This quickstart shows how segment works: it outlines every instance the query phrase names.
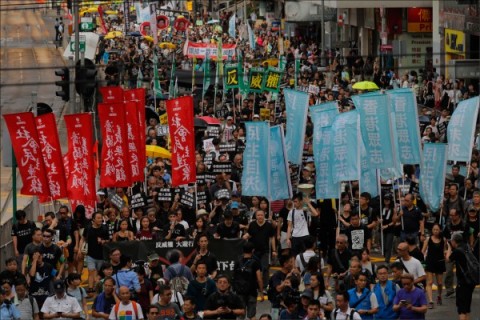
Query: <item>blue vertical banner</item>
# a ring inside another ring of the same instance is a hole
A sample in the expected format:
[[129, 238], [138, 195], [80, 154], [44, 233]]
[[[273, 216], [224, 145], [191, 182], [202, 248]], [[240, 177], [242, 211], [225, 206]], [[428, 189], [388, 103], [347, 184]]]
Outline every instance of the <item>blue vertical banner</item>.
[[420, 164], [421, 160], [420, 133], [418, 123], [418, 115], [416, 99], [414, 92], [410, 89], [398, 89], [394, 90], [386, 91], [390, 99], [390, 105], [395, 115], [395, 126], [392, 127], [396, 132], [399, 157], [402, 164]]
[[288, 162], [286, 156], [286, 150], [284, 140], [283, 126], [275, 126], [270, 128], [270, 143], [269, 147], [270, 157], [270, 195], [269, 200], [273, 201], [278, 200], [290, 199], [292, 196], [292, 190], [288, 166]]
[[357, 110], [353, 110], [338, 115], [332, 125], [332, 135], [333, 137], [330, 163], [333, 167], [333, 182], [339, 182], [344, 181], [359, 180], [360, 176], [360, 142], [361, 144], [359, 117]]
[[269, 164], [269, 141], [270, 133], [269, 124], [266, 122], [246, 122], [246, 147], [244, 151], [243, 158], [242, 189], [242, 194], [249, 196], [263, 196], [268, 198], [270, 194], [269, 189], [269, 179], [270, 175]]
[[361, 150], [361, 160], [360, 158], [361, 166], [361, 175], [359, 183], [361, 192], [368, 192], [373, 197], [378, 196], [377, 170], [373, 168], [370, 164], [368, 153], [363, 140], [360, 144]]
[[286, 134], [285, 141], [287, 153], [287, 159], [292, 163], [298, 165], [302, 165], [302, 158], [304, 143], [306, 124], [308, 109], [308, 93], [288, 89], [284, 89], [284, 93], [286, 108], [287, 119], [286, 124]]
[[447, 152], [448, 148], [446, 144], [436, 143], [425, 143], [423, 149], [423, 162], [421, 167], [419, 183], [420, 195], [424, 202], [430, 209], [433, 213], [439, 210], [443, 198], [445, 175], [446, 177], [447, 157]]
[[340, 183], [333, 181], [333, 173], [332, 148], [333, 138], [331, 126], [314, 128], [314, 159], [316, 171], [316, 179], [315, 183], [316, 199], [335, 199], [339, 198], [340, 188]]
[[470, 162], [471, 158], [471, 153], [474, 141], [474, 136], [480, 100], [478, 96], [460, 102], [452, 115], [447, 128], [448, 150], [448, 160], [457, 161]]
[[366, 151], [366, 156], [370, 168], [377, 169], [385, 169], [393, 167], [395, 162], [393, 149], [392, 136], [389, 114], [388, 96], [384, 94], [376, 92], [352, 96], [355, 105], [360, 115], [360, 126], [362, 137]]
[[231, 17], [229, 21], [229, 27], [228, 32], [230, 37], [235, 38], [236, 34], [235, 35], [236, 19], [236, 14], [234, 13]]
[[340, 184], [333, 181], [333, 167], [329, 157], [331, 157], [332, 137], [331, 126], [335, 118], [339, 113], [337, 104], [335, 101], [330, 103], [325, 103], [313, 106], [310, 107], [310, 114], [314, 128], [313, 139], [313, 152], [316, 171], [316, 182], [315, 187], [317, 199], [324, 199], [339, 198]]

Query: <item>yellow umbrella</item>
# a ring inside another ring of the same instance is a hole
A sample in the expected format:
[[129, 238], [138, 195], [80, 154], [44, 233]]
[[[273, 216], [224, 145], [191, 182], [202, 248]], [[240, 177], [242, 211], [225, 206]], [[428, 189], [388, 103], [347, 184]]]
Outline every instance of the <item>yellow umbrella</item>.
[[170, 42], [163, 42], [158, 44], [161, 49], [176, 49], [176, 45]]
[[113, 39], [118, 37], [122, 37], [123, 35], [123, 33], [119, 31], [112, 31], [108, 33], [107, 33], [104, 38], [105, 39]]
[[144, 36], [142, 37], [148, 41], [153, 42], [153, 37], [149, 36]]
[[85, 13], [86, 12], [90, 13], [94, 13], [98, 12], [98, 7], [91, 7], [81, 10], [81, 13]]
[[377, 85], [373, 82], [369, 81], [360, 81], [362, 82], [355, 83], [352, 87], [353, 89], [360, 90], [377, 90], [379, 89]]
[[110, 15], [117, 15], [118, 13], [118, 11], [114, 10], [107, 10], [106, 9], [105, 14]]
[[160, 157], [166, 159], [171, 159], [171, 153], [167, 149], [154, 145], [147, 145], [146, 148], [146, 153], [147, 157], [152, 158], [156, 158]]

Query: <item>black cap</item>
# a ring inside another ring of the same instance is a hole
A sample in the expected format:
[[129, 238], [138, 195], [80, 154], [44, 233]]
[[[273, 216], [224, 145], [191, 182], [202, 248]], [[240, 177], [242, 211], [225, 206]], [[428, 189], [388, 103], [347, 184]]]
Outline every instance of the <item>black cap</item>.
[[65, 285], [63, 281], [61, 280], [55, 280], [53, 284], [54, 290], [57, 291], [64, 291], [65, 289]]

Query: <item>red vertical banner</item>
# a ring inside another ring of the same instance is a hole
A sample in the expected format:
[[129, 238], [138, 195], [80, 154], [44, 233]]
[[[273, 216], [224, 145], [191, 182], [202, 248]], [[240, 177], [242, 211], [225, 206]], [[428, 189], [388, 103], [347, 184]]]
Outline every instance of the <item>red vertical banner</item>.
[[125, 101], [133, 101], [137, 103], [137, 110], [138, 118], [137, 116], [138, 124], [138, 131], [143, 134], [140, 134], [140, 141], [141, 149], [139, 149], [139, 161], [142, 166], [142, 171], [146, 164], [146, 153], [145, 149], [146, 141], [146, 127], [145, 104], [145, 88], [137, 88], [133, 89], [124, 91], [124, 97]]
[[36, 116], [35, 120], [45, 167], [47, 177], [49, 185], [50, 194], [52, 199], [66, 198], [67, 196], [66, 179], [60, 144], [57, 129], [54, 113], [48, 113], [37, 117]]
[[167, 100], [166, 105], [171, 142], [172, 156], [172, 186], [178, 186], [190, 183], [194, 183], [196, 180], [195, 157], [195, 146], [193, 104], [193, 97], [186, 96], [175, 99]]
[[67, 184], [68, 196], [70, 200], [96, 200], [95, 175], [93, 153], [93, 132], [92, 115], [88, 113], [65, 115], [64, 118], [67, 131], [68, 147], [68, 175]]
[[105, 87], [100, 87], [99, 89], [103, 99], [103, 103], [122, 103], [124, 100], [124, 92], [122, 87], [118, 86], [109, 86]]
[[137, 107], [137, 102], [131, 101], [125, 103], [127, 133], [128, 153], [129, 160], [131, 171], [131, 178], [132, 182], [144, 181], [144, 171], [145, 163], [141, 163], [139, 154], [143, 148], [145, 151], [145, 146], [142, 146], [141, 143], [140, 135], [146, 135], [139, 130]]
[[3, 115], [9, 132], [15, 156], [17, 160], [17, 164], [22, 178], [23, 185], [21, 189], [21, 194], [27, 195], [50, 196], [50, 192], [44, 165], [41, 148], [35, 124], [33, 113], [29, 112]]
[[131, 170], [129, 163], [127, 137], [127, 128], [125, 116], [125, 103], [100, 103], [98, 106], [98, 112], [103, 141], [102, 145], [101, 164], [101, 170], [100, 187], [128, 187], [132, 185], [131, 176]]

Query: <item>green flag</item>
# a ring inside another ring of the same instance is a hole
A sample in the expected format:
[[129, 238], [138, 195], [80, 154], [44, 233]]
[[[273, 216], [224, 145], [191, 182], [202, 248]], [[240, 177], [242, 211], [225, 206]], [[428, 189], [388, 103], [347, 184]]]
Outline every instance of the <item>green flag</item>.
[[[163, 98], [162, 88], [161, 88], [158, 71], [158, 58], [155, 52], [154, 51], [153, 60], [154, 80], [153, 78], [154, 84], [153, 88], [155, 96], [155, 97], [159, 98]], [[139, 78], [140, 76], [141, 72], [140, 74], [139, 72]], [[143, 74], [142, 77], [143, 79]], [[138, 87], [138, 82], [137, 85]]]

